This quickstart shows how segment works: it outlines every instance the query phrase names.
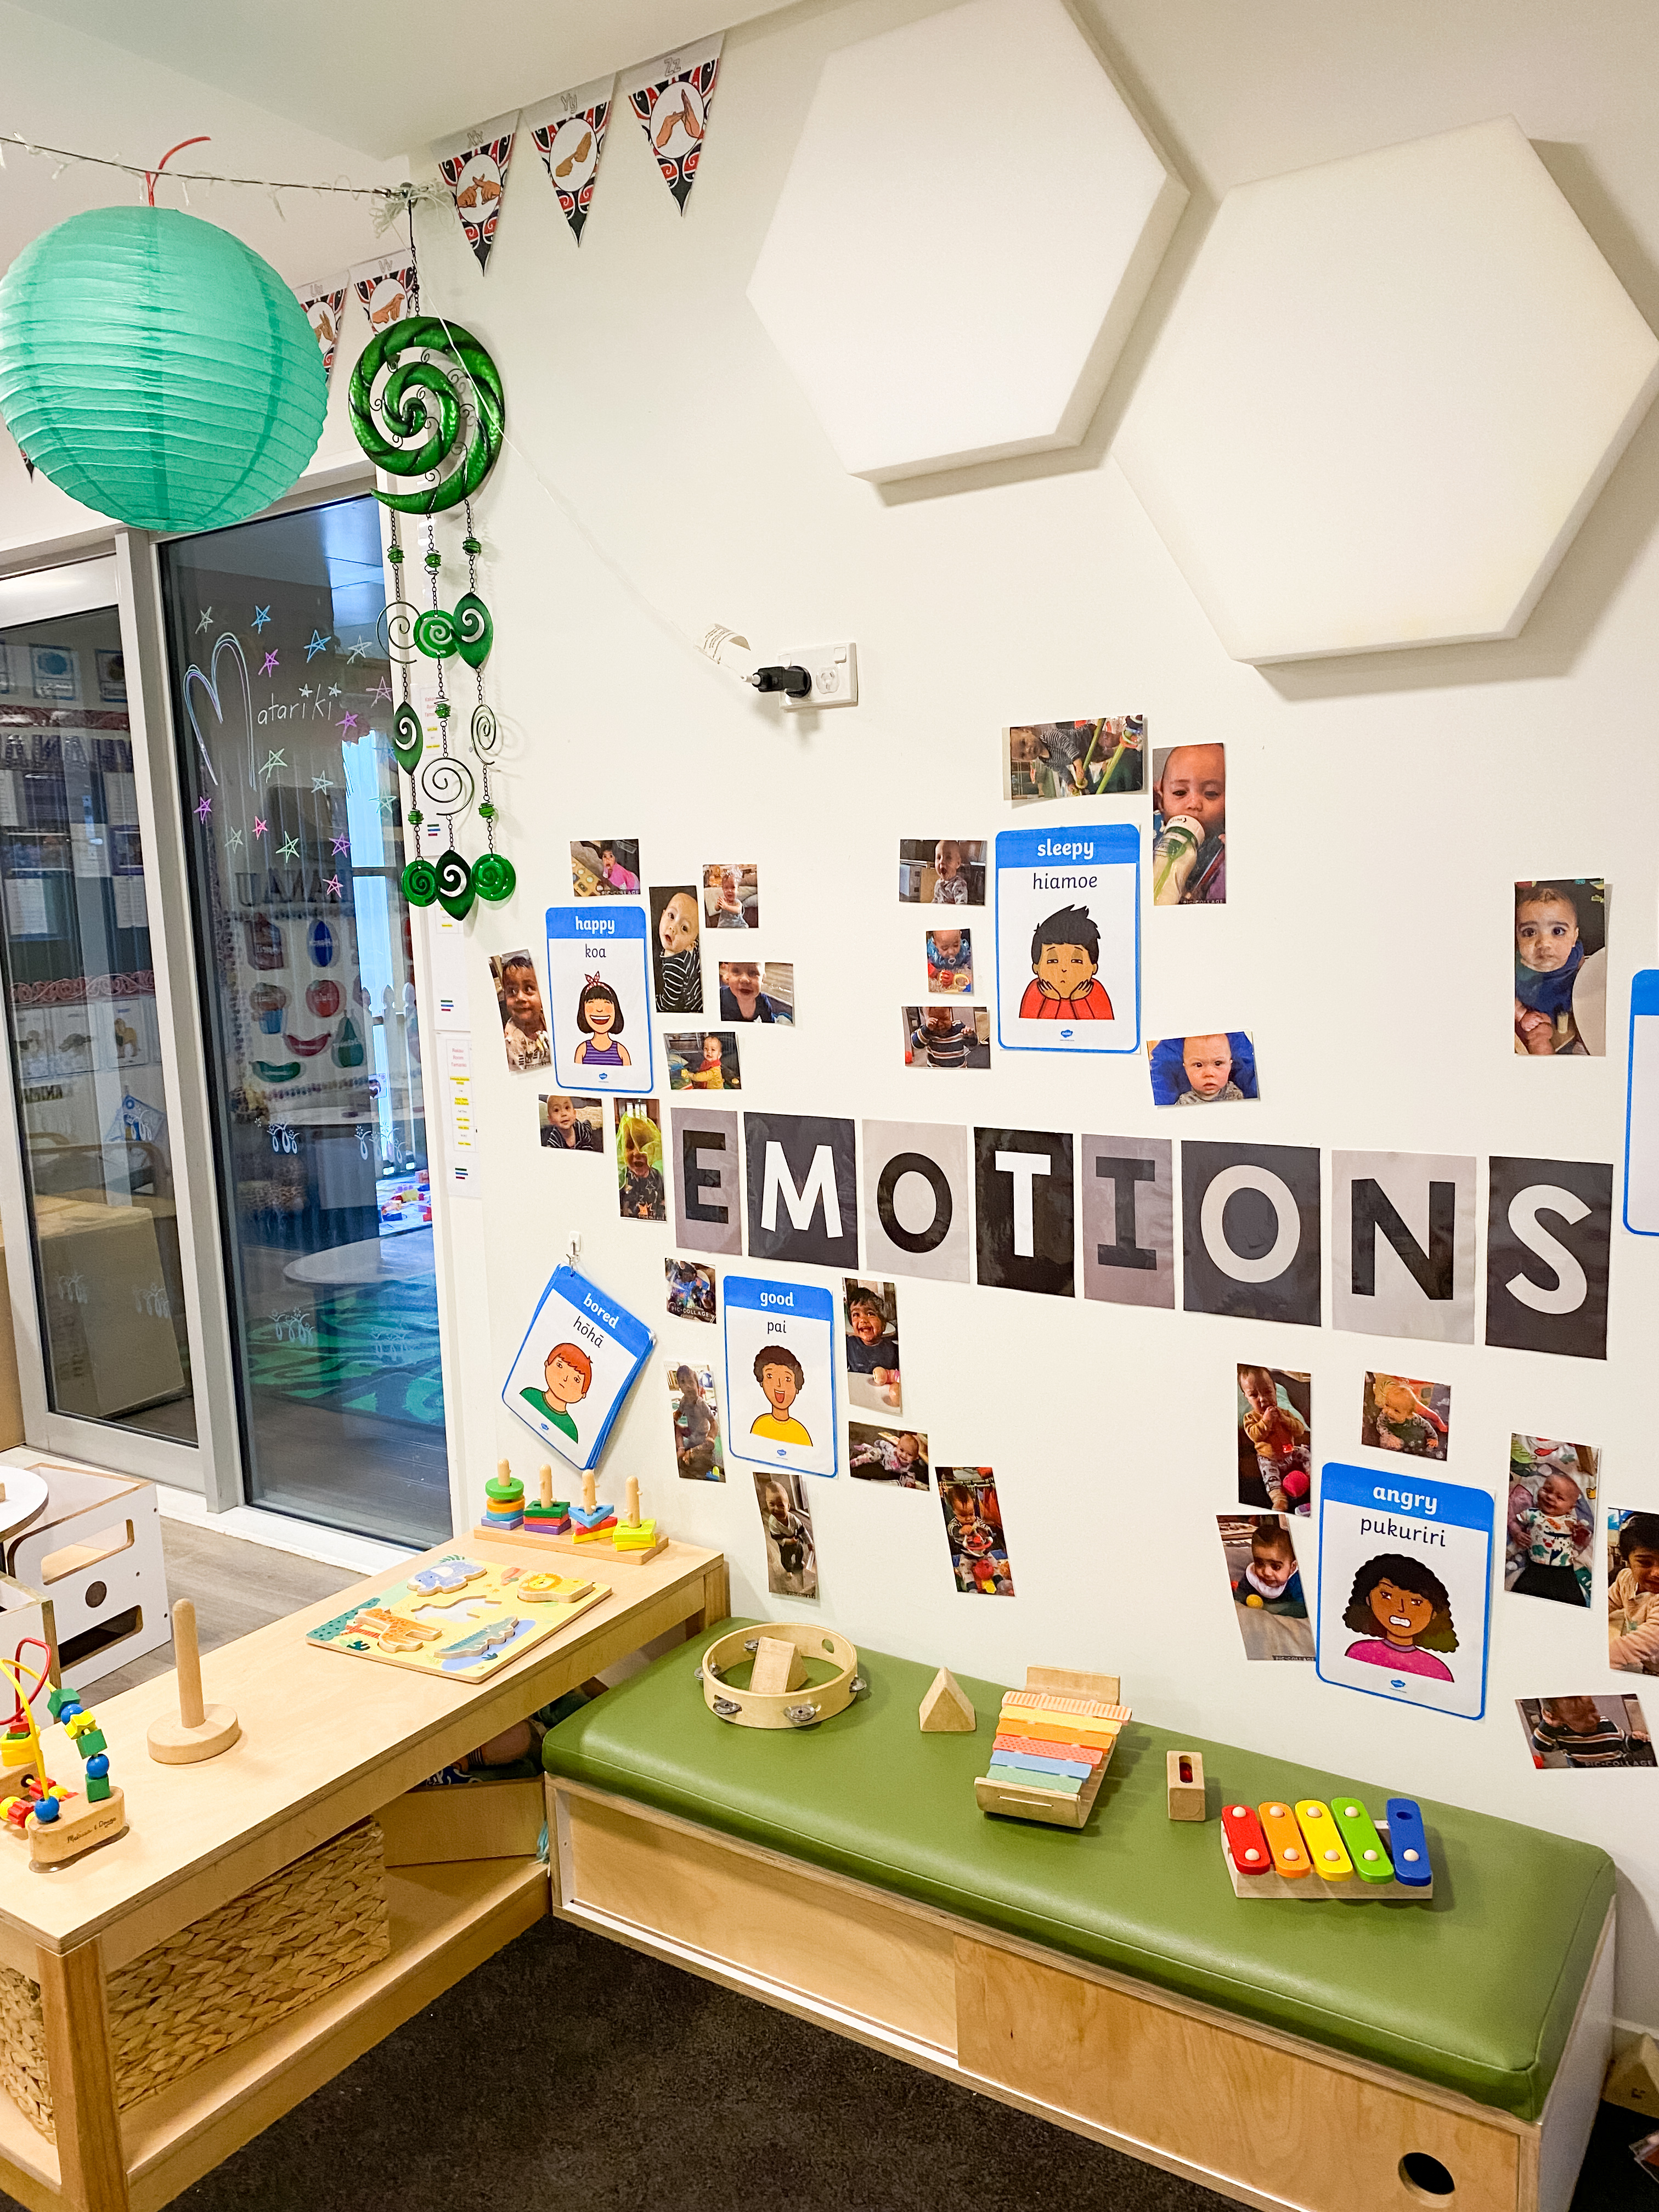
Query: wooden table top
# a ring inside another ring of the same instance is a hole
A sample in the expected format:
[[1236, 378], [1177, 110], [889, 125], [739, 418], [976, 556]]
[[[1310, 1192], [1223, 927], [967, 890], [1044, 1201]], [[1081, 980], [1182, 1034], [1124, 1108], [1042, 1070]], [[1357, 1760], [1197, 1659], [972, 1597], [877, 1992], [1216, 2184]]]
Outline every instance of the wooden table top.
[[[468, 1537], [442, 1545], [202, 1657], [204, 1697], [234, 1709], [243, 1734], [227, 1753], [192, 1765], [165, 1765], [150, 1759], [145, 1741], [150, 1721], [177, 1713], [176, 1677], [170, 1672], [93, 1707], [108, 1742], [112, 1780], [125, 1790], [127, 1834], [57, 1869], [33, 1869], [24, 1839], [0, 1834], [0, 1961], [32, 1973], [35, 1947], [59, 1952], [102, 1935], [106, 1967], [118, 1965], [323, 1841], [572, 1686], [693, 1615], [721, 1554], [677, 1541], [645, 1566], [593, 1565], [594, 1579], [609, 1582], [612, 1594], [486, 1681], [471, 1685], [377, 1663], [305, 1644], [306, 1632], [431, 1562], [460, 1552], [501, 1565], [529, 1564], [525, 1551]], [[81, 1761], [60, 1727], [42, 1729], [42, 1746], [52, 1778], [81, 1788]]]

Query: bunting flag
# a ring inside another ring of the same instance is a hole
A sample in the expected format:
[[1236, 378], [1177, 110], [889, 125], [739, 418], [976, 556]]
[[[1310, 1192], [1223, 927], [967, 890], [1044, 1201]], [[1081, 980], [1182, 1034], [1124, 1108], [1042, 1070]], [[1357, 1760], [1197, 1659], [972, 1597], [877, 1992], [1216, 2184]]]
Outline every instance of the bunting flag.
[[558, 94], [523, 113], [521, 124], [529, 130], [545, 164], [562, 212], [578, 244], [589, 211], [606, 131], [615, 85], [614, 75]]
[[516, 112], [474, 126], [458, 137], [439, 142], [433, 149], [442, 178], [450, 191], [465, 235], [483, 270], [486, 270], [506, 188], [509, 165], [519, 118]]
[[629, 103], [640, 120], [666, 184], [684, 213], [696, 173], [718, 71], [723, 33], [662, 58], [635, 72], [626, 86]]
[[343, 275], [319, 283], [302, 283], [293, 289], [319, 342], [326, 380], [331, 373], [337, 343], [340, 320], [349, 287], [349, 279]]
[[376, 334], [403, 319], [413, 310], [416, 274], [411, 258], [401, 250], [354, 266], [349, 272], [352, 285], [374, 331]]

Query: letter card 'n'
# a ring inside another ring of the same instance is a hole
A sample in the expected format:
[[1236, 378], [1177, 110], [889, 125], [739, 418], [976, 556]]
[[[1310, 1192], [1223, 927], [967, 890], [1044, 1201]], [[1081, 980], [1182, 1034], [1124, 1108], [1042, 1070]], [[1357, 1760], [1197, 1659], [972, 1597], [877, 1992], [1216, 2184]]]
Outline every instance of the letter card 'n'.
[[836, 1474], [838, 1419], [835, 1384], [836, 1357], [833, 1296], [811, 1284], [727, 1274], [722, 1283], [726, 1372], [727, 1455], [751, 1464], [830, 1478]]
[[595, 1467], [629, 1392], [645, 1365], [655, 1339], [651, 1328], [568, 1266], [560, 1266], [545, 1287], [503, 1389], [502, 1402], [545, 1443], [580, 1472]]
[[999, 1043], [1006, 1049], [1127, 1054], [1139, 1048], [1139, 829], [1131, 822], [1079, 824], [1070, 820], [1051, 828], [1000, 831], [995, 839], [994, 915]]

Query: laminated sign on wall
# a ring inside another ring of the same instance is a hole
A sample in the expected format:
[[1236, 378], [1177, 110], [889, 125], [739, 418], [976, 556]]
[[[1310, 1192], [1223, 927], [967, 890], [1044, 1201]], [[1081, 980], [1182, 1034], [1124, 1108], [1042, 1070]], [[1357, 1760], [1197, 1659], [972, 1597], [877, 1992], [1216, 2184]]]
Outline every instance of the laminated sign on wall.
[[793, 1473], [833, 1477], [836, 1474], [838, 1418], [835, 1387], [834, 1299], [829, 1291], [806, 1284], [728, 1274], [723, 1283], [726, 1373], [727, 1450], [731, 1457]]
[[595, 1467], [627, 1395], [645, 1364], [656, 1339], [647, 1326], [570, 1267], [561, 1266], [545, 1287], [501, 1393], [503, 1403], [556, 1452], [580, 1471]]
[[1005, 1049], [1125, 1054], [1139, 1048], [1139, 830], [1133, 823], [1080, 824], [1069, 821], [1060, 828], [1000, 831], [995, 841], [995, 933], [999, 1042]]

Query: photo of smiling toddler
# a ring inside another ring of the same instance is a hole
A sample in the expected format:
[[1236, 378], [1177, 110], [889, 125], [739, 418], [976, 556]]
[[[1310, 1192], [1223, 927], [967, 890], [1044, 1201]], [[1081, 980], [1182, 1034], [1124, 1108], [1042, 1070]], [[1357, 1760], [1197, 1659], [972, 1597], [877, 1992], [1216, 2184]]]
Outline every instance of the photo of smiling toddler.
[[1225, 842], [1226, 784], [1224, 745], [1218, 743], [1180, 745], [1154, 754], [1152, 902], [1156, 907], [1225, 902]]
[[1613, 1669], [1659, 1676], [1659, 1512], [1613, 1509], [1608, 1514], [1608, 1614], [1609, 1664]]
[[551, 1045], [542, 995], [530, 951], [523, 949], [501, 956], [492, 956], [489, 963], [498, 997], [507, 1064], [513, 1072], [546, 1067], [551, 1061]]
[[1590, 1607], [1599, 1450], [1593, 1447], [1516, 1434], [1511, 1437], [1504, 1580], [1505, 1590], [1586, 1608]]
[[656, 1006], [659, 1012], [678, 1013], [702, 1012], [699, 902], [693, 885], [653, 887], [649, 893]]
[[1603, 878], [1519, 882], [1515, 886], [1514, 1052], [1523, 1056], [1604, 1056], [1606, 1048], [1606, 956], [1607, 885]]

